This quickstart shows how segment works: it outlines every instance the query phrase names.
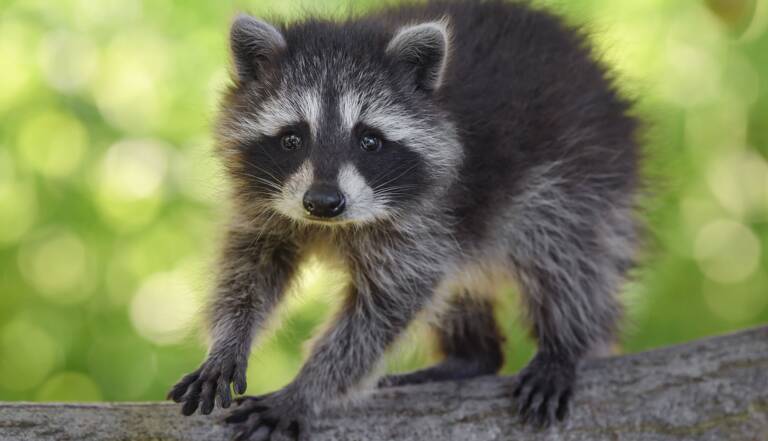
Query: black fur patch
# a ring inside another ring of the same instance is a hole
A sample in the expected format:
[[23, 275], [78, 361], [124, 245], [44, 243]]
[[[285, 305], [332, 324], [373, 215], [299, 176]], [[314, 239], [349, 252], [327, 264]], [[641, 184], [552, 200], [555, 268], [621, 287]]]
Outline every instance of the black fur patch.
[[[307, 123], [298, 123], [287, 127], [279, 134], [245, 142], [239, 146], [242, 153], [242, 178], [250, 183], [250, 188], [255, 194], [264, 196], [276, 193], [285, 180], [295, 172], [308, 157], [312, 146], [312, 141]], [[301, 146], [294, 150], [286, 150], [281, 144], [282, 137], [290, 133], [298, 135], [302, 140]]]

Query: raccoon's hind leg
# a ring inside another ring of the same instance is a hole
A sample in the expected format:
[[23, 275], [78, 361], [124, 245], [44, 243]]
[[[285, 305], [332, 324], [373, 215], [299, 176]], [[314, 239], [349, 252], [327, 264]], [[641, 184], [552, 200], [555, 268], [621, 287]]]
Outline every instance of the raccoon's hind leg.
[[528, 206], [519, 206], [510, 255], [515, 269], [523, 303], [539, 350], [517, 377], [513, 397], [522, 420], [540, 426], [546, 426], [565, 418], [577, 378], [577, 365], [586, 357], [606, 352], [609, 342], [615, 341], [624, 309], [618, 295], [627, 272], [633, 265], [637, 237], [636, 224], [630, 208], [613, 207], [601, 210], [591, 206], [593, 200], [579, 201], [579, 196], [549, 183], [547, 192], [525, 197]]
[[438, 339], [439, 348], [445, 357], [443, 361], [433, 366], [412, 372], [385, 376], [379, 382], [379, 387], [388, 387], [429, 382], [459, 380], [485, 375], [495, 374], [503, 364], [502, 342], [503, 338], [493, 315], [493, 304], [486, 298], [475, 298], [467, 293], [463, 293], [451, 300], [447, 309], [440, 319], [438, 325], [434, 326]]

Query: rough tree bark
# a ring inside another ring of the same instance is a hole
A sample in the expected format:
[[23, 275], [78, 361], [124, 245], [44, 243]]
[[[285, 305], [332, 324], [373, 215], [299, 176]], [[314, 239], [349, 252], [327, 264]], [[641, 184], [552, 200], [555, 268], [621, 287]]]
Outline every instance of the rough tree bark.
[[[655, 440], [768, 441], [768, 326], [649, 352], [584, 362], [569, 420], [561, 425], [541, 432], [521, 427], [513, 416], [510, 394], [513, 377], [489, 377], [476, 380], [391, 389], [373, 393], [369, 400], [347, 409], [332, 409], [315, 425], [312, 440], [422, 441], [549, 440]], [[177, 405], [162, 403], [119, 404], [66, 404], [0, 403], [0, 441], [58, 440], [135, 441], [203, 441], [228, 440], [232, 430], [220, 422], [221, 415], [182, 417]]]

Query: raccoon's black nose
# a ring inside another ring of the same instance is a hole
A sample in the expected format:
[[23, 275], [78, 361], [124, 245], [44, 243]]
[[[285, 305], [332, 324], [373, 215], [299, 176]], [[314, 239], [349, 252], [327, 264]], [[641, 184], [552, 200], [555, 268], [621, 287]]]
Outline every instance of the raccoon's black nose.
[[334, 217], [342, 213], [345, 207], [345, 196], [333, 186], [325, 185], [315, 185], [308, 190], [303, 197], [303, 205], [309, 214], [319, 217], [328, 218]]

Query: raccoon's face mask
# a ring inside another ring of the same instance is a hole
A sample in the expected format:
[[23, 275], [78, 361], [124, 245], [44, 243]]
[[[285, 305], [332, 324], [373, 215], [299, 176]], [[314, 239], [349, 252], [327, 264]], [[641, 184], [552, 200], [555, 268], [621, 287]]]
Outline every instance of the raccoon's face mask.
[[445, 22], [432, 22], [406, 27], [382, 37], [383, 31], [346, 30], [362, 34], [357, 40], [330, 23], [308, 23], [281, 31], [266, 23], [247, 16], [239, 16], [232, 26], [231, 41], [236, 73], [235, 84], [224, 104], [219, 129], [220, 147], [232, 172], [255, 201], [264, 202], [264, 206], [296, 221], [329, 224], [363, 223], [392, 218], [435, 185], [459, 163], [461, 152], [453, 128], [434, 103], [433, 95], [440, 85], [447, 60], [448, 36]]

